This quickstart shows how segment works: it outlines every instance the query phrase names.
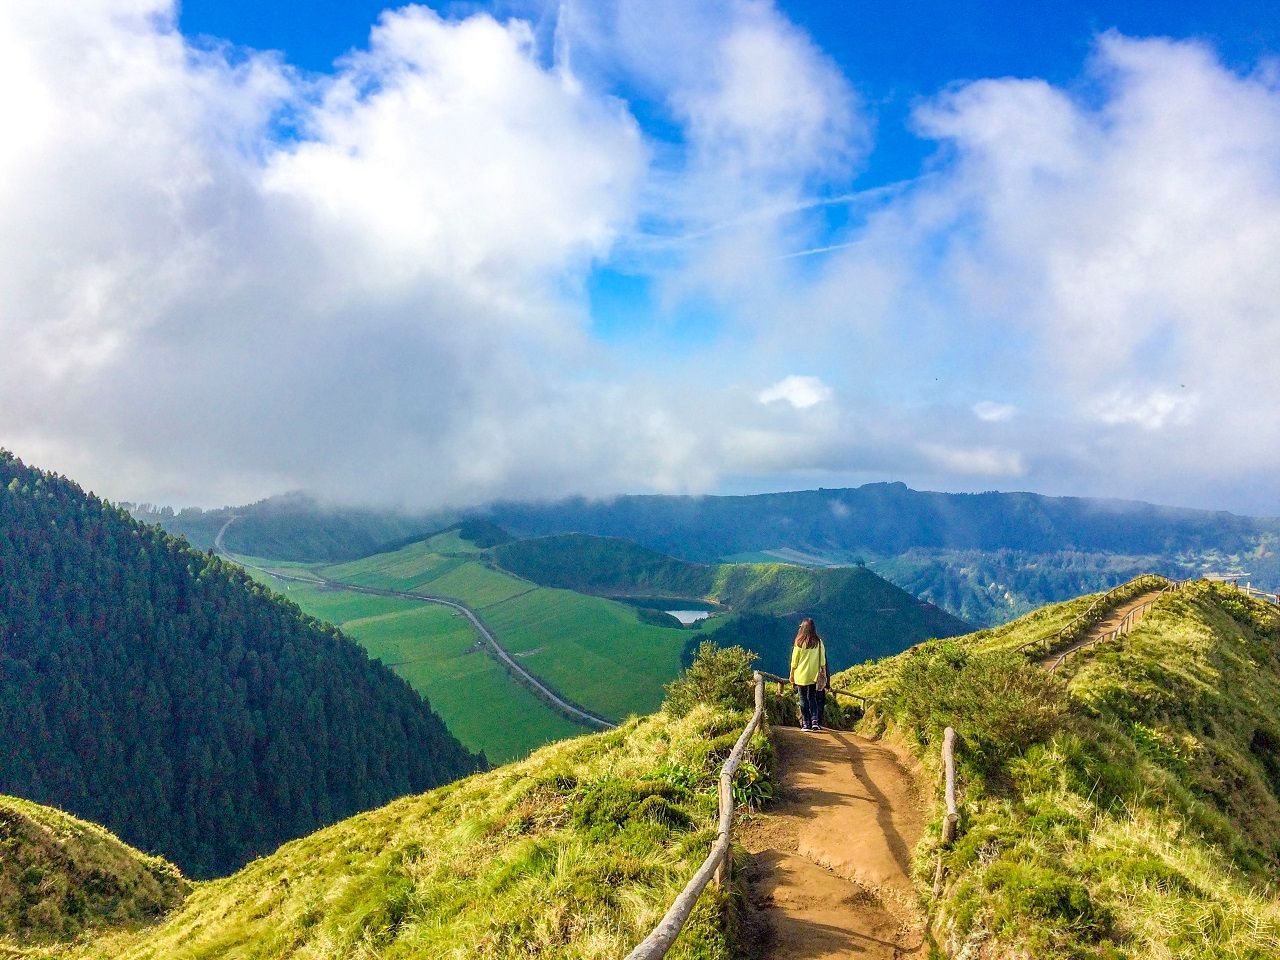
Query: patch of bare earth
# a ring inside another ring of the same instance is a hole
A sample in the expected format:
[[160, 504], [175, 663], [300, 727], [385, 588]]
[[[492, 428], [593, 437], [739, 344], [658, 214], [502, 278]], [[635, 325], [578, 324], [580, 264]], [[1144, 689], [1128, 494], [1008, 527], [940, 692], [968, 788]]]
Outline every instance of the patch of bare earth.
[[907, 755], [888, 744], [837, 731], [806, 733], [794, 728], [773, 728], [779, 756], [780, 795], [767, 813], [746, 819], [740, 837], [750, 857], [746, 872], [748, 899], [744, 929], [745, 944], [753, 960], [825, 960], [829, 958], [925, 958], [924, 917], [910, 878], [911, 854], [924, 828], [919, 799]]

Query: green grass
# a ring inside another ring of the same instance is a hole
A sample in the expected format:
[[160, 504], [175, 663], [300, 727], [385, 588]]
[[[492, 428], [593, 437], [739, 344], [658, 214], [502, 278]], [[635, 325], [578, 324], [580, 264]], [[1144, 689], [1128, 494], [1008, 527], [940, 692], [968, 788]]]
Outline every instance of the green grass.
[[422, 693], [444, 720], [451, 733], [472, 750], [483, 750], [491, 762], [500, 763], [527, 755], [532, 750], [554, 740], [580, 735], [584, 729], [556, 712], [517, 681], [489, 654], [475, 648], [479, 636], [461, 615], [449, 609], [404, 598], [382, 597], [284, 581], [257, 574], [308, 613], [338, 626]]
[[479, 611], [485, 622], [530, 671], [580, 703], [614, 718], [653, 711], [661, 703], [663, 686], [678, 674], [683, 650], [689, 634], [681, 628], [654, 627], [641, 623], [634, 607], [563, 590], [540, 588]]
[[519, 656], [524, 666], [567, 698], [612, 720], [655, 710], [661, 702], [663, 685], [677, 675], [689, 633], [678, 627], [654, 626], [642, 622], [635, 608], [614, 601], [570, 591], [541, 587], [505, 572], [486, 567], [481, 560], [457, 556], [444, 557], [432, 549], [442, 541], [440, 537], [392, 552], [323, 570], [326, 576], [368, 586], [425, 593], [458, 600], [472, 608], [513, 655]]
[[[347, 958], [573, 958], [601, 960], [621, 957], [650, 931], [708, 851], [714, 836], [716, 770], [746, 714], [702, 705], [681, 719], [663, 713], [632, 722], [619, 731], [574, 739], [542, 749], [526, 760], [363, 814], [280, 848], [230, 877], [199, 885], [180, 908], [151, 929], [114, 934], [45, 954], [73, 960], [313, 960]], [[728, 899], [713, 888], [697, 906], [690, 925], [669, 956], [676, 960], [729, 960]]]
[[133, 928], [154, 920], [180, 903], [190, 887], [174, 865], [126, 845], [105, 829], [52, 808], [16, 798], [0, 796], [0, 955], [4, 955], [8, 946], [58, 943], [115, 927]]
[[[948, 873], [940, 897], [931, 903], [938, 932], [953, 952], [989, 958], [1195, 960], [1280, 957], [1280, 905], [1275, 892], [1280, 845], [1280, 610], [1224, 588], [1201, 584], [1161, 599], [1131, 635], [1081, 652], [1052, 678], [1010, 648], [1063, 625], [1091, 601], [1087, 597], [1038, 612], [1003, 628], [932, 644], [833, 678], [881, 698], [864, 724], [894, 727], [918, 748], [928, 771], [937, 771], [938, 732], [949, 723], [959, 731], [962, 817], [960, 839], [943, 857]], [[938, 822], [919, 859], [922, 882], [932, 877]]]

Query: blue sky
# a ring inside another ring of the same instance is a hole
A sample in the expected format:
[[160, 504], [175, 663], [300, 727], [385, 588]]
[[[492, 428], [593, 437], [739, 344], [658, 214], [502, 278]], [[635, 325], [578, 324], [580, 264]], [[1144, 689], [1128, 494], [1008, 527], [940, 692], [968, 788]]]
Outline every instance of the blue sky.
[[[1239, 0], [1229, 3], [1181, 0], [1139, 0], [1135, 2], [1078, 3], [1049, 0], [964, 2], [820, 2], [780, 2], [779, 7], [837, 61], [876, 109], [878, 141], [858, 182], [864, 186], [889, 183], [916, 175], [932, 148], [909, 131], [911, 105], [953, 83], [988, 77], [1039, 77], [1061, 85], [1076, 82], [1096, 36], [1111, 29], [1128, 35], [1199, 38], [1213, 45], [1227, 63], [1244, 70], [1280, 50], [1280, 16], [1270, 0]], [[328, 72], [337, 58], [367, 43], [369, 30], [387, 4], [365, 0], [318, 0], [309, 3], [268, 0], [184, 0], [179, 23], [187, 34], [204, 35], [259, 49], [279, 49], [291, 63], [311, 71]], [[528, 13], [529, 7], [509, 4], [457, 3], [433, 5], [443, 12], [493, 11], [498, 15]], [[650, 106], [660, 123], [663, 111], [660, 104]]]
[[631, 492], [746, 492], [900, 479], [937, 490], [1017, 489], [1127, 497], [1279, 515], [1280, 419], [1266, 413], [1280, 398], [1280, 130], [1280, 22], [1271, 3], [821, 3], [760, 0], [521, 0], [397, 8], [363, 2], [278, 3], [216, 0], [20, 0], [0, 14], [1, 172], [0, 285], [10, 368], [0, 368], [0, 443], [118, 498], [217, 505], [302, 487], [335, 500], [434, 506], [500, 497]]

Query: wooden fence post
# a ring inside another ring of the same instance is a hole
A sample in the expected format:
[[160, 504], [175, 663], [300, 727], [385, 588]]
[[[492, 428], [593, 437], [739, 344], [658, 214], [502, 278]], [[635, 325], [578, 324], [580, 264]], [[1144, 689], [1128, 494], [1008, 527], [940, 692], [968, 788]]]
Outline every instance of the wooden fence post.
[[947, 727], [944, 731], [942, 754], [944, 769], [944, 787], [946, 810], [942, 828], [941, 845], [939, 850], [933, 886], [933, 893], [936, 898], [941, 895], [944, 876], [943, 852], [952, 845], [956, 837], [958, 826], [958, 817], [956, 799], [956, 785], [954, 752], [956, 735], [953, 728]]
[[955, 841], [958, 821], [956, 797], [955, 759], [954, 754], [956, 733], [953, 728], [947, 727], [944, 732], [943, 750], [946, 814], [943, 825], [942, 840], [944, 846], [948, 846]]
[[[719, 780], [718, 789], [720, 819], [723, 823], [725, 811], [729, 811], [731, 815], [735, 805], [733, 795], [731, 777], [722, 773]], [[716, 868], [713, 878], [713, 882], [722, 887], [727, 886], [732, 880], [732, 848], [731, 844], [726, 847], [725, 853]]]

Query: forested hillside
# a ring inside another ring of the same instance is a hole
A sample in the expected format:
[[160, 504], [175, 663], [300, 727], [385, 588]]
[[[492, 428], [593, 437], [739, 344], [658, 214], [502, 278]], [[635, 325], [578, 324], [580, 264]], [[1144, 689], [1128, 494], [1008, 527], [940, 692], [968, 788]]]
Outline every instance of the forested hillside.
[[332, 627], [308, 617], [219, 558], [198, 551], [88, 494], [68, 480], [27, 467], [8, 453], [0, 454], [0, 793], [15, 794], [99, 822], [142, 850], [161, 853], [196, 877], [226, 872], [290, 839], [363, 809], [455, 779], [481, 764], [451, 736], [421, 696]]
[[407, 514], [396, 511], [349, 508], [326, 508], [304, 494], [294, 493], [274, 497], [241, 507], [206, 510], [188, 508], [179, 510], [147, 504], [121, 503], [138, 520], [163, 526], [169, 533], [186, 537], [192, 544], [202, 549], [209, 548], [228, 520], [235, 516], [236, 524], [227, 531], [225, 545], [231, 552], [279, 559], [336, 562], [354, 559], [389, 549], [389, 545], [422, 538], [453, 521], [452, 514]]

